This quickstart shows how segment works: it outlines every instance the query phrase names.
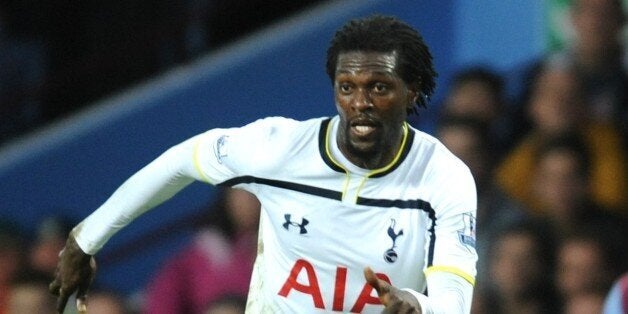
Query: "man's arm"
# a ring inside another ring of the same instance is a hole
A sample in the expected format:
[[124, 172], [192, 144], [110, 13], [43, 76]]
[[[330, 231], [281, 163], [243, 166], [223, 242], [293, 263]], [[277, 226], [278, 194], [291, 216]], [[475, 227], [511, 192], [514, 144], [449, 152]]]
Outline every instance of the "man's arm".
[[173, 147], [125, 181], [109, 198], [106, 202], [73, 229], [69, 236], [65, 247], [61, 252], [54, 281], [49, 286], [51, 292], [58, 296], [57, 311], [62, 313], [70, 296], [77, 291], [77, 306], [81, 312], [86, 310], [85, 301], [85, 296], [94, 276], [96, 265], [93, 255], [118, 231], [140, 215], [167, 200], [196, 179], [201, 180], [200, 175], [196, 170], [194, 164], [195, 145], [197, 138], [195, 137]]
[[79, 313], [87, 313], [86, 298], [86, 294], [90, 285], [94, 278], [96, 269], [96, 263], [93, 256], [84, 253], [75, 241], [73, 233], [68, 236], [65, 247], [59, 254], [59, 262], [56, 269], [54, 281], [49, 286], [50, 292], [58, 296], [56, 307], [58, 313], [63, 313], [68, 300], [72, 294], [76, 291], [77, 309]]
[[156, 159], [130, 177], [95, 211], [84, 220], [76, 229], [75, 238], [82, 251], [92, 255], [99, 251], [106, 242], [117, 232], [139, 216], [167, 200], [198, 178], [198, 174], [194, 168], [193, 159], [195, 137], [171, 148]]

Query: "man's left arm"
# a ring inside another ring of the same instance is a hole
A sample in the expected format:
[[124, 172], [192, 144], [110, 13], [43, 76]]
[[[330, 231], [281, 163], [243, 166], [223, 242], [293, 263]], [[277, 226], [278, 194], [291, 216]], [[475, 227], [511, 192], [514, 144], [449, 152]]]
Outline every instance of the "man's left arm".
[[469, 169], [456, 159], [454, 162], [446, 163], [447, 167], [440, 168], [438, 179], [434, 180], [434, 194], [431, 200], [432, 210], [432, 227], [428, 232], [429, 241], [426, 247], [426, 267], [424, 271], [427, 283], [428, 296], [409, 289], [403, 289], [414, 295], [421, 305], [423, 313], [470, 313], [473, 290], [475, 283], [477, 255], [475, 247], [477, 197], [475, 183]]
[[473, 285], [461, 277], [452, 273], [444, 272], [433, 272], [427, 279], [429, 293], [429, 297], [414, 290], [405, 288], [401, 290], [412, 294], [417, 300], [424, 314], [449, 313], [470, 313], [473, 290]]

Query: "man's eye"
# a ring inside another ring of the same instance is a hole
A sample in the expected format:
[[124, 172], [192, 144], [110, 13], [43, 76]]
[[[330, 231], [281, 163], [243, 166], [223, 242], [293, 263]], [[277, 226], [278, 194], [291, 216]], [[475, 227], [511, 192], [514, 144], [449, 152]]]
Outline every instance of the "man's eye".
[[378, 83], [373, 86], [375, 92], [380, 93], [386, 92], [388, 89], [386, 85], [381, 83]]
[[343, 92], [348, 92], [352, 89], [351, 88], [348, 84], [341, 84], [339, 87], [339, 89]]

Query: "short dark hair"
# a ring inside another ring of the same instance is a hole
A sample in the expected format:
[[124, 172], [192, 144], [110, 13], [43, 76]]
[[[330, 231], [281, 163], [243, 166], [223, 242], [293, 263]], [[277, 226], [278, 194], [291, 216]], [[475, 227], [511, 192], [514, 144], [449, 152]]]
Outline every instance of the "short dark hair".
[[[327, 51], [326, 70], [333, 84], [335, 79], [335, 73], [339, 54], [343, 52], [359, 51], [372, 52], [396, 52], [398, 56], [398, 73], [406, 84], [416, 86], [418, 95], [416, 103], [419, 107], [425, 107], [434, 90], [437, 74], [433, 67], [432, 56], [421, 35], [416, 30], [406, 23], [392, 16], [374, 15], [369, 17], [351, 20], [339, 29], [334, 36]], [[415, 106], [408, 112], [416, 112]]]

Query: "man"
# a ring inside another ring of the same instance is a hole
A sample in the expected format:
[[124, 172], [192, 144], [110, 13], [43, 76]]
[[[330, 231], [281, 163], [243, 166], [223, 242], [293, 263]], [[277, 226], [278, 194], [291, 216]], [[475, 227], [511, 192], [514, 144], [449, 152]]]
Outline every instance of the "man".
[[434, 138], [410, 127], [405, 121], [416, 105], [424, 105], [435, 85], [431, 56], [420, 35], [408, 25], [392, 17], [375, 16], [348, 22], [337, 32], [328, 51], [327, 71], [333, 83], [338, 116], [299, 121], [276, 117], [263, 119], [240, 128], [210, 130], [175, 146], [127, 180], [104, 204], [73, 230], [61, 255], [56, 278], [50, 286], [51, 291], [59, 295], [58, 310], [62, 310], [70, 295], [76, 290], [80, 309], [85, 309], [85, 296], [95, 269], [94, 255], [113, 234], [139, 215], [164, 201], [195, 180], [247, 190], [257, 196], [262, 206], [258, 251], [247, 303], [248, 313], [374, 312], [401, 313], [456, 313], [469, 311], [475, 273], [475, 223], [476, 199], [473, 179], [467, 167]]

